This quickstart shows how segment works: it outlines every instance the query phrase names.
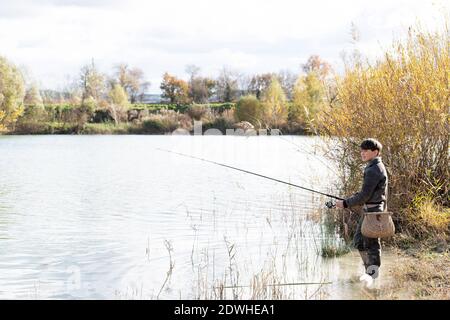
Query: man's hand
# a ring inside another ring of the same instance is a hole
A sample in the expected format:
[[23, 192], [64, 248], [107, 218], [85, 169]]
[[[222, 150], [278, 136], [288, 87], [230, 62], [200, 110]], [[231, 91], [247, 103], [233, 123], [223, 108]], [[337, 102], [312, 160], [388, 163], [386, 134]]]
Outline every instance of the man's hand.
[[344, 208], [343, 200], [337, 200], [336, 203], [336, 207], [339, 208]]

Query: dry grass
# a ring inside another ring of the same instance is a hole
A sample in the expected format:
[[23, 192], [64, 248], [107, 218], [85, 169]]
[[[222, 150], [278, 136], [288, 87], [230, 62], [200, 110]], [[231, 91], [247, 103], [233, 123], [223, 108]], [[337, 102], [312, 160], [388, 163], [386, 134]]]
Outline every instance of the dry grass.
[[437, 204], [434, 199], [426, 198], [422, 198], [416, 201], [417, 210], [413, 211], [415, 214], [415, 220], [418, 221], [417, 226], [422, 228], [421, 232], [424, 232], [432, 230], [437, 234], [442, 233], [448, 231], [450, 223], [450, 208], [446, 208], [441, 205]]
[[404, 264], [399, 264], [398, 268], [393, 270], [393, 276], [395, 280], [394, 289], [404, 288], [406, 285], [412, 294], [411, 299], [418, 299], [450, 300], [450, 257], [448, 253], [436, 254], [438, 253], [427, 253], [423, 251], [416, 254], [416, 257], [406, 260]]
[[187, 115], [178, 113], [172, 110], [162, 110], [157, 114], [152, 114], [142, 120], [141, 128], [138, 130], [145, 133], [159, 133], [163, 132], [168, 133], [172, 132], [178, 128], [182, 128], [188, 130], [192, 130], [192, 122], [191, 118]]

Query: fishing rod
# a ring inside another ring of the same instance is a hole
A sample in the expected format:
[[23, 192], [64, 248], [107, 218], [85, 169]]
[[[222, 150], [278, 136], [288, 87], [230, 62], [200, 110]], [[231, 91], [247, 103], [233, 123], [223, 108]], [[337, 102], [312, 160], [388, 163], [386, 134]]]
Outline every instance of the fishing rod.
[[[336, 196], [308, 188], [295, 184], [270, 177], [260, 174], [256, 173], [246, 170], [231, 166], [213, 161], [181, 153], [173, 151], [160, 148], [155, 148], [158, 150], [179, 155], [182, 156], [191, 158], [210, 163], [231, 169], [239, 171], [250, 174], [267, 179], [275, 181], [281, 183], [308, 191], [326, 196], [335, 199], [340, 200], [344, 200], [344, 199]], [[326, 203], [327, 207], [331, 208], [335, 205], [331, 201]]]
[[[303, 149], [297, 144], [293, 142], [288, 140], [281, 135], [275, 135], [285, 141], [294, 145], [299, 149], [297, 150], [301, 152], [303, 151], [305, 153], [310, 154]], [[243, 113], [248, 117], [252, 118], [254, 121], [258, 122], [260, 127], [262, 127], [261, 122], [261, 120], [251, 115], [251, 114], [247, 112]], [[318, 160], [334, 173], [336, 174], [336, 171], [329, 166], [329, 165], [324, 162], [319, 158], [317, 158]], [[263, 121], [266, 128], [267, 129], [272, 130], [272, 129], [270, 126], [269, 127], [265, 121]], [[279, 131], [282, 135], [282, 131], [280, 130]]]
[[[284, 286], [291, 286], [310, 285], [326, 285], [334, 283], [332, 282], [306, 282], [302, 283], [301, 282], [297, 283], [283, 283], [271, 284], [263, 285], [267, 287]], [[214, 288], [219, 289], [223, 288], [225, 289], [244, 288], [249, 288], [253, 286], [245, 285], [236, 285], [234, 286], [217, 286]]]

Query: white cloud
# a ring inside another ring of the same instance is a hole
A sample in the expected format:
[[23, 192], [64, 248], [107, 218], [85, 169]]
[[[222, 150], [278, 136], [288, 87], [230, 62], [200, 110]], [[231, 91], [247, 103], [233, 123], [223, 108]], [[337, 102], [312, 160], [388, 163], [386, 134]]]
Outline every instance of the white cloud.
[[245, 72], [263, 72], [284, 69], [298, 70], [300, 64], [311, 54], [318, 54], [338, 65], [340, 52], [350, 46], [350, 26], [353, 21], [360, 30], [361, 40], [358, 45], [361, 51], [372, 57], [379, 55], [381, 46], [388, 46], [393, 36], [400, 34], [418, 19], [428, 26], [436, 26], [442, 14], [431, 1], [415, 0], [371, 1], [349, 0], [336, 1], [326, 0], [304, 1], [270, 0], [266, 1], [244, 0], [141, 1], [137, 0], [123, 1], [94, 0], [90, 1], [56, 0], [33, 1], [20, 0], [13, 2], [0, 2], [0, 53], [20, 65], [26, 65], [45, 87], [56, 87], [63, 82], [67, 74], [77, 75], [80, 66], [94, 58], [102, 70], [109, 73], [115, 63], [122, 62], [141, 67], [153, 84], [150, 91], [157, 92], [161, 75], [165, 70], [183, 77], [185, 64], [198, 64], [205, 74], [215, 75], [224, 64]]

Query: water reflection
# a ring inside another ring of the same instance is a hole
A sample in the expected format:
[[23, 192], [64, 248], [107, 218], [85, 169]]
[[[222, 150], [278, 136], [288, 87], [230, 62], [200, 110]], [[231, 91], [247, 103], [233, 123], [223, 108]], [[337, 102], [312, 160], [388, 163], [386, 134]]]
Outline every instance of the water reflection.
[[[320, 155], [317, 139], [309, 137], [285, 137], [290, 143], [276, 137], [113, 136], [9, 136], [0, 138], [0, 239], [0, 298], [60, 299], [119, 298], [155, 299], [178, 298], [216, 298], [220, 296], [245, 298], [257, 295], [261, 298], [292, 298], [296, 299], [345, 298], [349, 282], [345, 277], [356, 272], [358, 259], [350, 255], [343, 259], [323, 259], [319, 254], [322, 238], [320, 223], [312, 218], [324, 199], [304, 191], [263, 179], [155, 150], [162, 148], [194, 155], [328, 192], [332, 184], [333, 170]], [[333, 282], [326, 285], [285, 286], [273, 291], [276, 296], [269, 296], [260, 285], [265, 281], [286, 283], [301, 282]], [[222, 288], [234, 284], [254, 287], [250, 288]]]

